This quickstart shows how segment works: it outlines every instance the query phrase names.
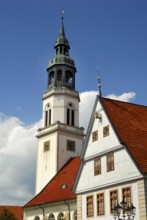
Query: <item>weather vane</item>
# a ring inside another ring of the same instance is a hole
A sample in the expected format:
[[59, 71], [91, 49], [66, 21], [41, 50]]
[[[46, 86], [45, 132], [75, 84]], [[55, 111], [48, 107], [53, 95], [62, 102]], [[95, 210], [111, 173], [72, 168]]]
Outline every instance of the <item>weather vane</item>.
[[100, 73], [100, 68], [98, 66], [98, 86], [99, 92], [99, 96], [102, 97], [101, 88], [102, 87]]

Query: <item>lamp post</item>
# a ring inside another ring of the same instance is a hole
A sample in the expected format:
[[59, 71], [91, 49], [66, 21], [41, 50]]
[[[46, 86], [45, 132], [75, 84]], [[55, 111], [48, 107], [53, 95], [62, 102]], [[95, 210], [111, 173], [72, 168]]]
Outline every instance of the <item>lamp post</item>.
[[127, 206], [127, 203], [123, 200], [120, 204], [120, 205], [118, 204], [114, 206], [113, 213], [114, 219], [117, 220], [117, 219], [120, 220], [133, 220], [135, 216], [136, 210], [136, 208], [132, 203], [131, 206]]

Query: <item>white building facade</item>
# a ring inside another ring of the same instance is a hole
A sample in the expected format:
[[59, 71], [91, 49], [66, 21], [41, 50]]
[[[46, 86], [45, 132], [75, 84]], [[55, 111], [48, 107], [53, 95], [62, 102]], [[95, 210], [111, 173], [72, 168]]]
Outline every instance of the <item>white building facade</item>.
[[[78, 220], [98, 219], [103, 220], [114, 220], [113, 213], [114, 206], [121, 202], [123, 200], [130, 206], [133, 204], [136, 208], [136, 213], [135, 220], [147, 220], [147, 212], [146, 208], [147, 202], [147, 187], [146, 176], [143, 175], [125, 144], [116, 130], [117, 127], [124, 122], [116, 118], [121, 114], [116, 112], [119, 106], [115, 107], [119, 102], [115, 101], [115, 105], [111, 104], [111, 101], [102, 99], [97, 97], [91, 118], [82, 154], [82, 160], [83, 162], [79, 170], [78, 176], [75, 183], [74, 190], [78, 195], [77, 209], [78, 211]], [[110, 115], [112, 111], [118, 122], [117, 124], [111, 120]], [[109, 108], [105, 109], [104, 103]], [[121, 110], [122, 114], [126, 110]], [[123, 218], [121, 214], [119, 218]], [[123, 107], [123, 103], [120, 102], [122, 106]], [[110, 109], [110, 112], [106, 111]], [[131, 123], [130, 128], [131, 130]]]

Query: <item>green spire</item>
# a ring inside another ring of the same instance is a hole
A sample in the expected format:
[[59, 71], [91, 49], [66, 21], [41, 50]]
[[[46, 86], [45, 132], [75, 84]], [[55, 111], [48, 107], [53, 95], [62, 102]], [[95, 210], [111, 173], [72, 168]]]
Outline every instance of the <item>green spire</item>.
[[66, 47], [67, 47], [68, 51], [70, 48], [67, 38], [66, 40], [66, 38], [64, 28], [64, 21], [63, 23], [64, 17], [64, 11], [62, 11], [61, 21], [61, 25], [59, 35], [56, 41], [54, 48], [58, 48], [57, 47], [62, 45]]

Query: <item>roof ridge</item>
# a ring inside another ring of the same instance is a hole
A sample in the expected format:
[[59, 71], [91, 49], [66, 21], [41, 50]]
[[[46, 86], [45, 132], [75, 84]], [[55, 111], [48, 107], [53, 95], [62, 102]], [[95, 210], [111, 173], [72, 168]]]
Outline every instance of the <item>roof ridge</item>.
[[101, 99], [105, 99], [109, 101], [119, 102], [128, 104], [133, 105], [140, 106], [138, 107], [143, 107], [147, 108], [147, 105], [144, 105], [130, 102], [120, 100], [108, 98], [106, 97], [101, 97]]

